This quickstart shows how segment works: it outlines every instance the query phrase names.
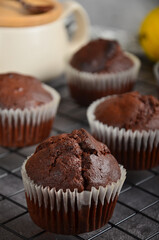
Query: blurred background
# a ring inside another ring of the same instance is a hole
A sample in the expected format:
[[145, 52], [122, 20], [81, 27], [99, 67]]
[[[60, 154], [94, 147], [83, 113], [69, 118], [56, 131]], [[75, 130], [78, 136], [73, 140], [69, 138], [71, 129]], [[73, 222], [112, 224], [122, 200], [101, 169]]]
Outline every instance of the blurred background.
[[[88, 13], [92, 25], [98, 25], [106, 27], [120, 28], [121, 29], [130, 31], [134, 33], [135, 34], [138, 30], [141, 22], [146, 14], [152, 9], [159, 5], [159, 1], [157, 0], [124, 0], [75, 0], [78, 2], [85, 8]], [[60, 1], [64, 3], [65, 0]]]

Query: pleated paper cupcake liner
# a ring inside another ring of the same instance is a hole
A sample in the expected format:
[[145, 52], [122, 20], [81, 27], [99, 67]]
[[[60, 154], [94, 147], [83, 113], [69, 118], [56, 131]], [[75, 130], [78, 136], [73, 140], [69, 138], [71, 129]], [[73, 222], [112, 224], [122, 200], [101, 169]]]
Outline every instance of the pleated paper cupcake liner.
[[120, 129], [117, 127], [109, 126], [98, 121], [96, 118], [94, 113], [97, 106], [105, 100], [116, 96], [114, 96], [102, 98], [92, 103], [89, 107], [87, 111], [87, 116], [88, 120], [91, 130], [93, 136], [100, 141], [106, 144], [109, 148], [111, 152], [116, 158], [120, 164], [123, 164], [126, 169], [133, 170], [138, 170], [149, 169], [158, 165], [159, 165], [159, 130], [153, 131], [152, 130], [146, 131], [141, 131], [141, 132], [137, 130], [133, 132], [132, 130]]
[[60, 96], [57, 91], [48, 86], [43, 84], [44, 89], [48, 91], [52, 96], [53, 100], [43, 105], [33, 108], [29, 109], [25, 108], [24, 110], [20, 109], [0, 109], [0, 145], [7, 147], [21, 147], [29, 145], [33, 145], [45, 139], [49, 135], [52, 125], [60, 100]]
[[119, 194], [123, 184], [126, 177], [126, 171], [121, 165], [120, 168], [121, 172], [121, 176], [119, 180], [115, 183], [110, 184], [105, 187], [100, 186], [98, 190], [92, 186], [91, 191], [84, 191], [79, 193], [75, 188], [73, 192], [67, 188], [66, 192], [61, 189], [57, 191], [55, 188], [44, 187], [40, 185], [35, 184], [29, 177], [26, 172], [25, 166], [27, 161], [26, 159], [22, 167], [22, 174], [23, 182], [26, 193], [26, 198], [28, 206], [28, 210], [33, 221], [39, 226], [44, 229], [55, 233], [62, 234], [71, 234], [69, 235], [78, 234], [84, 232], [92, 231], [105, 225], [111, 217]]
[[154, 69], [153, 67], [155, 77], [157, 81], [159, 87], [159, 62], [157, 62], [156, 64], [155, 62]]
[[68, 63], [66, 69], [67, 82], [70, 89], [70, 92], [73, 98], [74, 98], [80, 103], [84, 105], [87, 105], [93, 101], [97, 99], [105, 96], [110, 95], [127, 92], [131, 90], [137, 78], [140, 67], [141, 64], [139, 59], [134, 55], [129, 53], [125, 53], [125, 55], [129, 57], [133, 62], [134, 63], [132, 67], [130, 69], [116, 73], [94, 73], [82, 72], [74, 68]]

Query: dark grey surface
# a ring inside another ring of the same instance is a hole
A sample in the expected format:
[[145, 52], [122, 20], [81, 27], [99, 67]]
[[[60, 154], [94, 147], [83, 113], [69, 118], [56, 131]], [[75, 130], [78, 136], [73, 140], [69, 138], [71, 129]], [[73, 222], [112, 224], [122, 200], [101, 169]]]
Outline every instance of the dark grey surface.
[[2, 226], [0, 229], [0, 239], [8, 240], [6, 239], [15, 240], [19, 240], [22, 238], [20, 238], [16, 235], [15, 235], [9, 231], [7, 230], [9, 229], [4, 229]]
[[12, 202], [7, 200], [8, 199], [3, 199], [5, 200], [0, 201], [0, 223], [4, 223], [8, 220], [13, 218], [26, 211], [22, 208], [18, 206]]
[[121, 228], [135, 235], [136, 236], [141, 239], [145, 239], [153, 233], [158, 230], [158, 223], [155, 223], [157, 222], [151, 220], [146, 217], [143, 216], [139, 214], [122, 223], [120, 225]]
[[[52, 240], [99, 239], [115, 240], [150, 239], [155, 240], [159, 239], [159, 167], [146, 171], [134, 171], [128, 172], [126, 181], [122, 190], [112, 218], [106, 226], [94, 232], [78, 235], [80, 236], [59, 236], [51, 233], [47, 233], [35, 225], [30, 218], [26, 208], [25, 195], [19, 169], [24, 159], [35, 150], [35, 146], [15, 150], [0, 148], [0, 231], [0, 240], [17, 240], [21, 239]], [[53, 135], [65, 132], [69, 132], [76, 128], [85, 127], [88, 131], [89, 128], [86, 117], [86, 108], [80, 106], [73, 101], [70, 96], [65, 81], [65, 77], [60, 78], [49, 83], [49, 84], [57, 89], [61, 94], [62, 98], [59, 110], [51, 134]], [[158, 96], [157, 86], [152, 71], [153, 65], [143, 58], [142, 59], [142, 68], [136, 85], [134, 89], [138, 90], [142, 93], [152, 94]]]

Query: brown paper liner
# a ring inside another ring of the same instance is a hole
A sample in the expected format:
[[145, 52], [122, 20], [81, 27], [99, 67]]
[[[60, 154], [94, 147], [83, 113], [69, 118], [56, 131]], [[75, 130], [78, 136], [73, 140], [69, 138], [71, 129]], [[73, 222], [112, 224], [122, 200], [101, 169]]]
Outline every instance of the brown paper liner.
[[100, 90], [94, 89], [81, 88], [81, 87], [77, 85], [71, 84], [71, 82], [69, 83], [68, 84], [71, 96], [80, 104], [84, 106], [87, 106], [92, 102], [97, 99], [108, 95], [119, 94], [131, 91], [134, 85], [134, 82], [129, 82], [123, 86], [121, 86], [117, 88], [109, 88]]
[[92, 134], [96, 139], [106, 144], [119, 163], [123, 165], [128, 170], [144, 170], [149, 169], [155, 167], [159, 164], [159, 130], [151, 131], [153, 130], [145, 131], [141, 131], [141, 132], [137, 130], [133, 132], [131, 129], [127, 130], [123, 128], [121, 130], [117, 127], [109, 126], [97, 120], [94, 114], [96, 107], [102, 102], [107, 99], [114, 97], [115, 96], [100, 98], [102, 99], [97, 100], [90, 105], [87, 111], [87, 116], [90, 126]]
[[5, 124], [2, 124], [1, 118], [0, 121], [0, 145], [6, 147], [20, 147], [32, 145], [36, 144], [40, 142], [48, 137], [51, 130], [54, 118], [50, 118], [52, 119], [42, 122], [39, 124], [32, 125], [32, 124], [27, 125], [27, 123], [21, 124], [20, 121], [17, 127], [15, 127], [14, 120], [12, 121], [12, 125], [9, 124], [7, 120], [6, 119]]
[[[121, 164], [128, 170], [145, 170], [153, 168], [159, 165], [159, 148], [154, 146], [151, 150], [149, 146], [145, 151], [143, 145], [142, 143], [141, 146], [140, 151], [137, 150], [137, 144], [132, 148], [129, 140], [127, 147], [125, 147], [125, 144], [122, 140], [122, 145], [118, 146], [119, 144], [118, 140], [116, 140], [116, 146], [114, 150], [112, 147], [112, 141], [111, 139], [109, 144], [108, 145], [107, 141], [103, 141], [103, 143], [107, 144], [107, 145], [111, 151], [111, 152], [120, 164]], [[101, 139], [97, 137], [94, 133], [93, 135], [97, 140], [101, 141]]]
[[60, 96], [57, 91], [50, 87], [43, 84], [43, 88], [47, 90], [51, 94], [53, 99], [49, 102], [35, 108], [27, 109], [28, 108], [22, 109], [0, 109], [0, 145], [6, 147], [22, 147], [36, 144], [47, 138], [49, 136], [59, 103], [60, 99]]
[[126, 177], [126, 171], [121, 165], [120, 167], [121, 177], [116, 181], [118, 182], [113, 182], [104, 187], [99, 185], [99, 189], [92, 187], [90, 191], [85, 190], [79, 193], [77, 188], [73, 192], [69, 189], [66, 189], [64, 192], [63, 189], [56, 190], [55, 188], [44, 187], [41, 185], [36, 185], [32, 179], [28, 176], [25, 168], [26, 160], [23, 165], [21, 170], [23, 181], [24, 186], [26, 193], [26, 198], [29, 212], [32, 219], [36, 224], [45, 230], [60, 234], [70, 235], [82, 233], [95, 230], [101, 227], [107, 223], [111, 217], [119, 194]]
[[93, 73], [83, 72], [76, 69], [72, 67], [70, 63], [68, 62], [66, 69], [67, 80], [71, 96], [75, 99], [78, 103], [86, 106], [95, 100], [102, 97], [110, 95], [123, 93], [126, 92], [131, 91], [136, 81], [137, 77], [140, 67], [140, 60], [134, 55], [126, 52], [125, 55], [126, 55], [133, 61], [133, 65], [130, 69], [116, 73]]
[[87, 206], [82, 206], [81, 210], [77, 210], [77, 198], [75, 201], [75, 211], [71, 208], [71, 204], [68, 200], [68, 213], [65, 212], [63, 205], [63, 201], [61, 201], [60, 211], [57, 211], [56, 200], [54, 204], [54, 209], [50, 212], [50, 199], [46, 209], [43, 201], [41, 207], [39, 207], [38, 202], [34, 203], [35, 202], [26, 196], [27, 203], [28, 207], [28, 210], [33, 221], [40, 227], [48, 231], [58, 234], [71, 235], [83, 233], [93, 231], [104, 226], [108, 222], [112, 215], [117, 201], [117, 195], [112, 202], [112, 200], [108, 203], [105, 198], [104, 205], [102, 205], [100, 201], [97, 205], [95, 203], [92, 199], [91, 207]]

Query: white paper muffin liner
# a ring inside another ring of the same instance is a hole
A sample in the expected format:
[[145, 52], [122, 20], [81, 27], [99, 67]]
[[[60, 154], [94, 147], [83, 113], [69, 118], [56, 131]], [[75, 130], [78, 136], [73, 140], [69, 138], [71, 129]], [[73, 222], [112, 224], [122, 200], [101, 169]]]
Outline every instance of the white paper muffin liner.
[[98, 190], [92, 186], [91, 191], [86, 191], [86, 190], [80, 193], [75, 188], [73, 192], [71, 190], [67, 189], [65, 192], [61, 189], [57, 191], [56, 190], [55, 188], [44, 187], [40, 185], [35, 184], [33, 180], [32, 181], [28, 175], [27, 175], [25, 167], [27, 161], [30, 157], [23, 163], [23, 164], [21, 172], [24, 186], [27, 196], [31, 201], [32, 199], [36, 205], [37, 200], [40, 208], [43, 200], [45, 204], [45, 208], [47, 208], [48, 204], [48, 199], [50, 199], [50, 211], [53, 211], [54, 201], [56, 201], [57, 211], [58, 209], [59, 212], [60, 208], [61, 199], [63, 199], [64, 208], [66, 213], [68, 212], [68, 204], [67, 206], [68, 198], [71, 202], [71, 206], [74, 211], [75, 205], [75, 198], [77, 199], [77, 203], [78, 209], [79, 210], [84, 206], [91, 206], [91, 202], [93, 198], [93, 201], [94, 199], [95, 205], [97, 205], [99, 201], [100, 201], [103, 206], [105, 199], [106, 199], [108, 203], [114, 200], [115, 196], [118, 196], [126, 177], [126, 170], [120, 165], [121, 176], [119, 180], [115, 183], [110, 184], [105, 187], [100, 186]]
[[27, 109], [26, 107], [24, 110], [20, 109], [15, 109], [17, 110], [11, 109], [0, 109], [0, 117], [2, 120], [2, 124], [4, 124], [6, 120], [8, 121], [11, 126], [13, 119], [14, 121], [15, 128], [18, 124], [18, 119], [23, 124], [26, 119], [27, 123], [28, 124], [32, 123], [34, 126], [36, 122], [37, 123], [39, 124], [41, 121], [45, 121], [49, 119], [55, 115], [59, 104], [60, 99], [60, 95], [57, 92], [57, 91], [50, 87], [43, 84], [44, 89], [48, 91], [51, 95], [53, 98], [53, 100], [48, 103], [45, 104], [37, 107], [35, 108]]
[[[57, 110], [60, 100], [60, 96], [58, 92], [54, 89], [44, 84], [42, 84], [44, 89], [50, 93], [53, 99], [49, 102], [35, 108], [27, 109], [28, 108], [23, 109], [19, 109], [19, 108], [15, 110], [13, 109], [0, 109], [0, 117], [1, 131], [1, 135], [0, 139], [2, 146], [3, 144], [3, 137], [5, 142], [6, 143], [3, 145], [7, 145], [6, 140], [8, 132], [6, 133], [7, 130], [11, 129], [12, 133], [12, 138], [16, 138], [21, 139], [25, 133], [23, 132], [27, 131], [27, 126], [29, 129], [30, 125], [32, 129], [35, 125], [37, 126], [52, 119], [56, 114]], [[18, 130], [15, 134], [15, 129], [19, 129]], [[22, 129], [24, 125], [25, 127], [26, 128]], [[7, 140], [10, 142], [11, 140], [12, 139]]]
[[[104, 97], [95, 101], [88, 107], [87, 112], [87, 117], [91, 130], [92, 135], [96, 137], [98, 140], [103, 142], [107, 144], [110, 149], [113, 153], [117, 152], [117, 150], [123, 150], [129, 153], [130, 154], [134, 151], [133, 150], [138, 152], [139, 153], [144, 152], [148, 154], [148, 152], [152, 152], [154, 148], [158, 149], [159, 147], [159, 130], [139, 131], [137, 130], [133, 132], [132, 130], [127, 130], [123, 128], [119, 129], [118, 127], [109, 126], [106, 124], [104, 124], [98, 120], [97, 121], [94, 113], [97, 106], [101, 103], [107, 99], [109, 99], [114, 97], [117, 95], [111, 95], [113, 96]], [[142, 162], [143, 158], [139, 160]], [[156, 159], [157, 163], [159, 160], [157, 159]], [[132, 152], [128, 152], [131, 150]], [[129, 159], [126, 160], [129, 161]]]
[[155, 63], [153, 70], [154, 70], [154, 74], [158, 84], [159, 86], [159, 62]]
[[125, 55], [129, 57], [133, 62], [134, 64], [130, 69], [115, 73], [107, 73], [103, 74], [83, 72], [76, 69], [71, 66], [71, 64], [67, 63], [66, 70], [67, 81], [69, 85], [70, 84], [77, 86], [82, 89], [84, 89], [100, 91], [112, 89], [119, 89], [123, 88], [128, 85], [135, 82], [141, 65], [140, 60], [134, 55], [130, 53], [126, 52], [125, 51]]

